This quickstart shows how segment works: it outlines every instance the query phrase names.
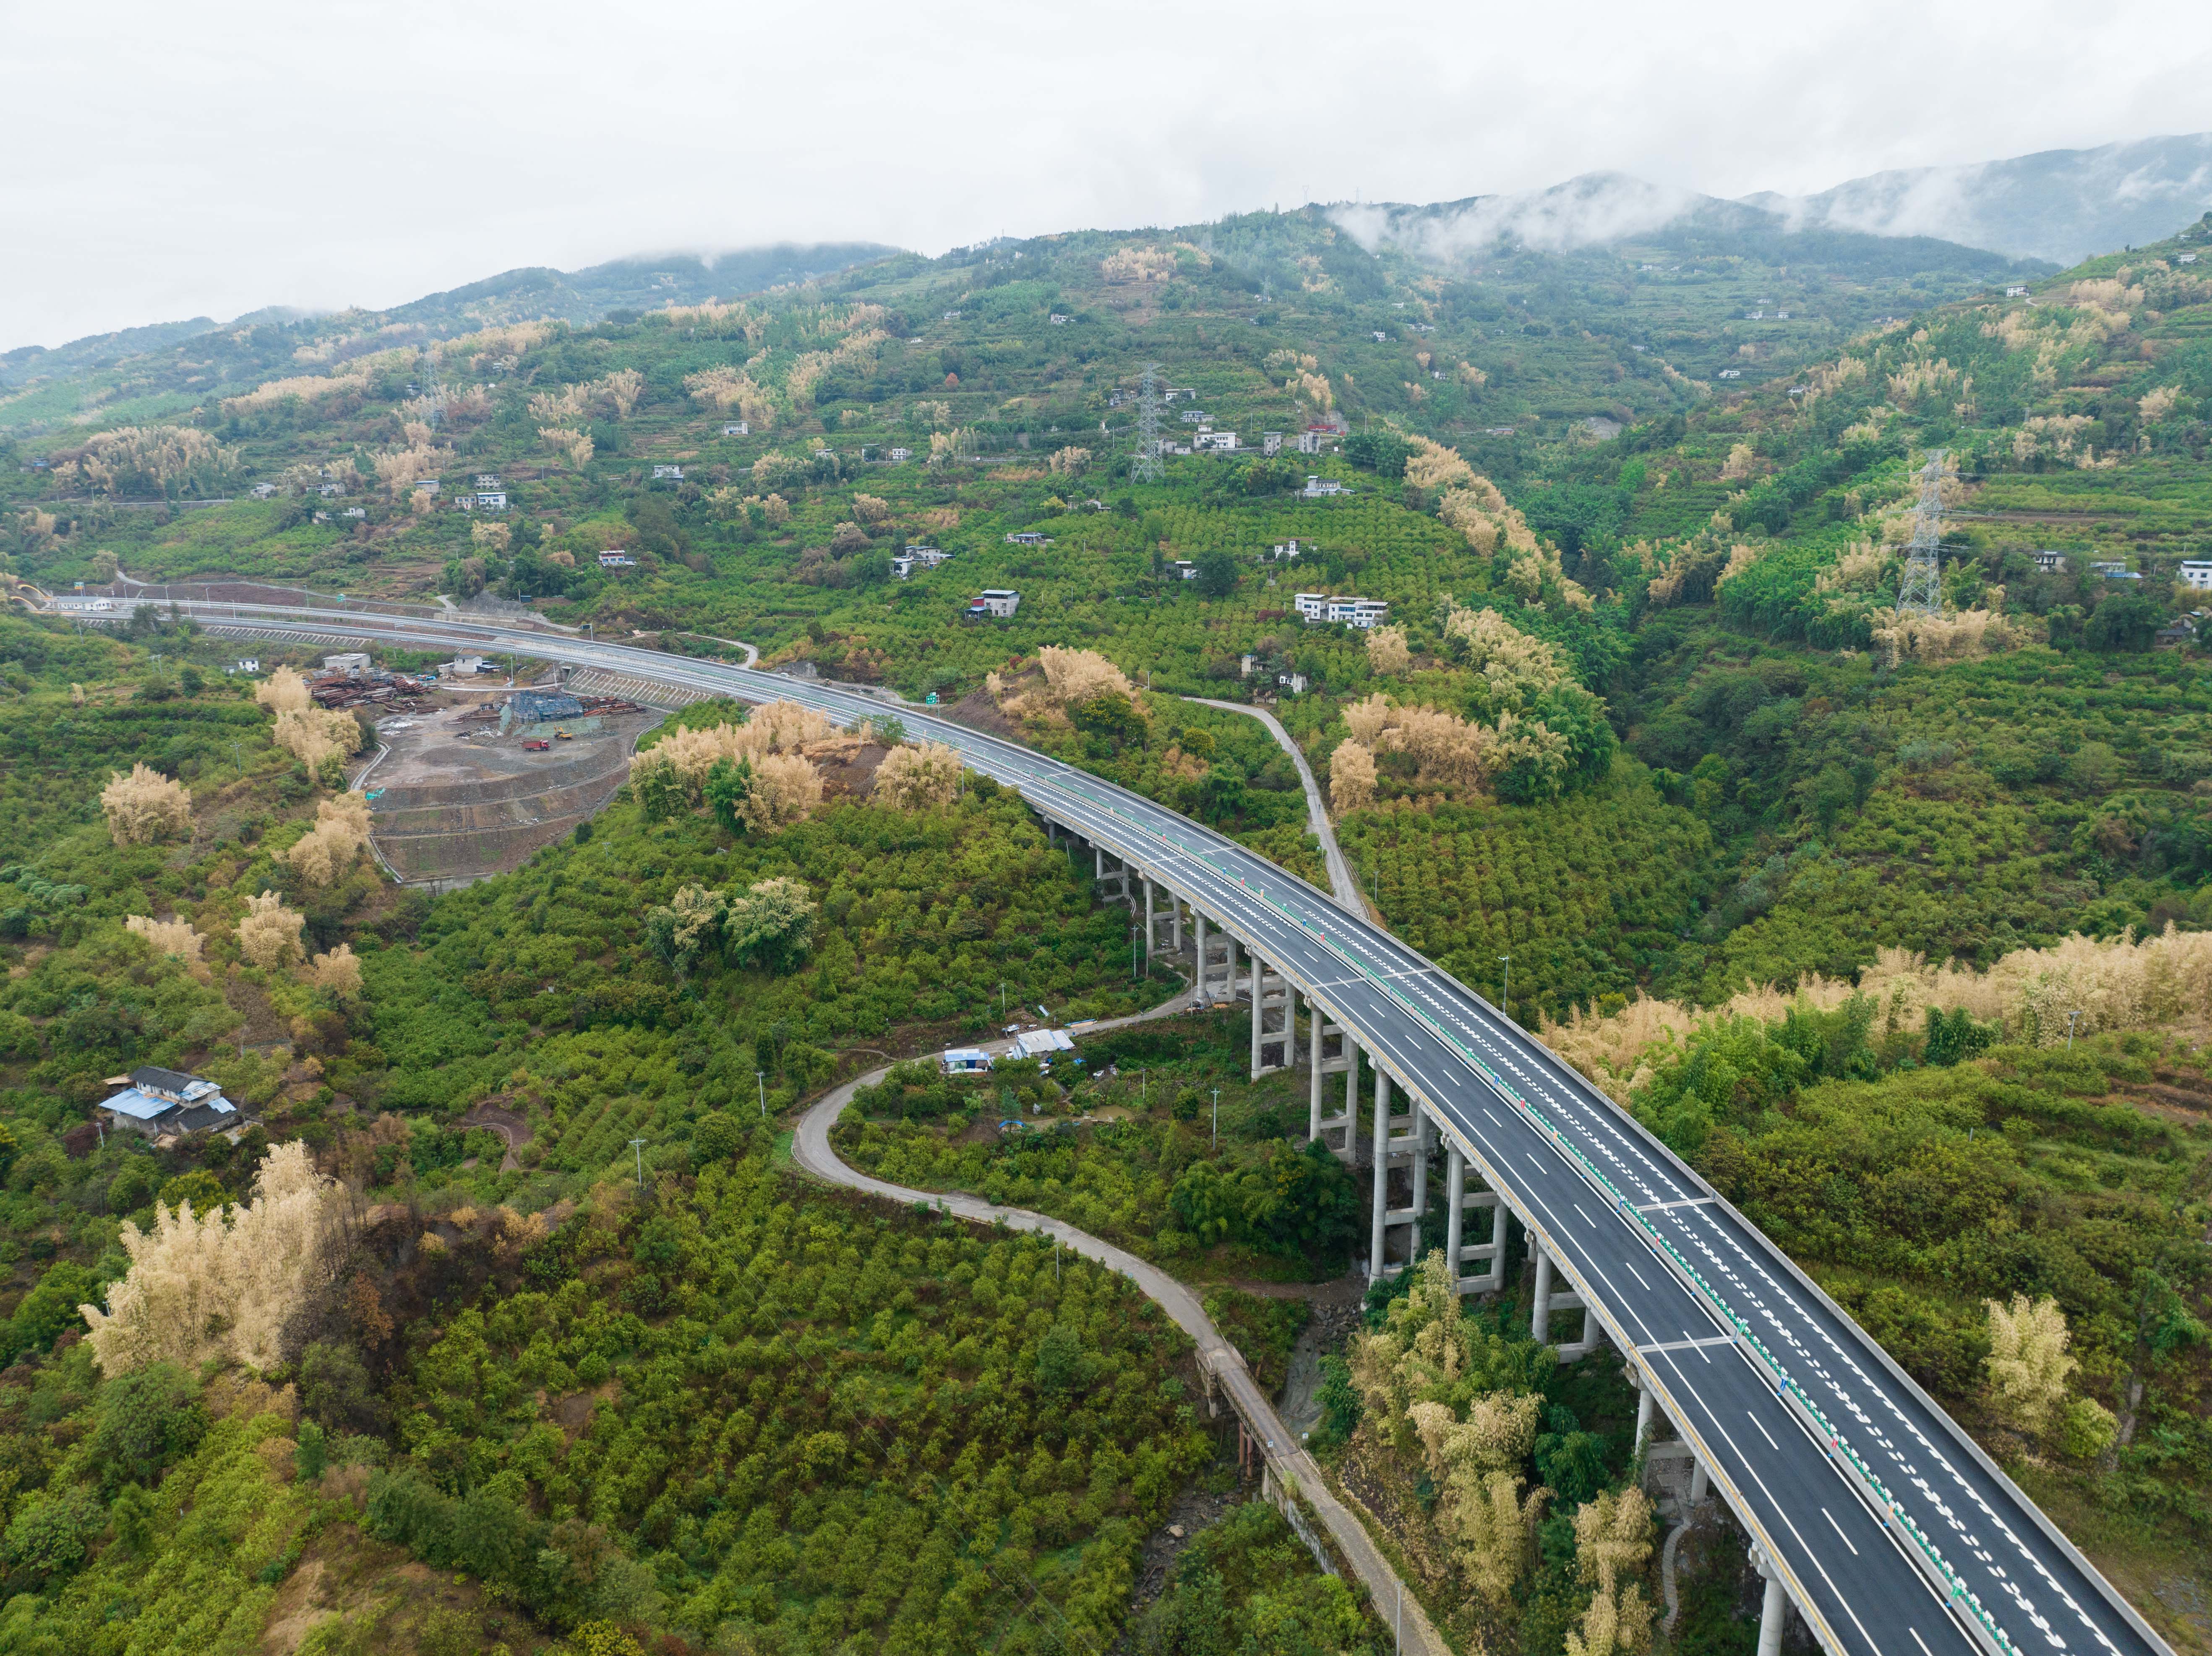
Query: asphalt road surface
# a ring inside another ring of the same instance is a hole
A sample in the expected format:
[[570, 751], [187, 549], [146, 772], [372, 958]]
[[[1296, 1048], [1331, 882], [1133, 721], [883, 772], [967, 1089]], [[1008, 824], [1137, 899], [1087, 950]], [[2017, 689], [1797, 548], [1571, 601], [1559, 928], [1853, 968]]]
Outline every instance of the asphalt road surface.
[[[1193, 902], [1346, 1024], [1382, 1069], [1428, 1104], [1486, 1184], [1503, 1192], [1623, 1352], [1631, 1351], [1662, 1407], [1766, 1553], [1825, 1647], [1853, 1656], [1942, 1656], [1979, 1651], [2151, 1653], [2167, 1648], [2016, 1488], [1845, 1314], [1688, 1168], [1520, 1027], [1410, 948], [1255, 853], [1167, 809], [1030, 750], [908, 707], [908, 734], [951, 744], [970, 768], [1020, 789], [1031, 805]], [[214, 629], [337, 641], [367, 639], [596, 666], [755, 702], [788, 698], [848, 722], [881, 711], [881, 703], [837, 688], [533, 628], [322, 610], [185, 603], [178, 607]]]

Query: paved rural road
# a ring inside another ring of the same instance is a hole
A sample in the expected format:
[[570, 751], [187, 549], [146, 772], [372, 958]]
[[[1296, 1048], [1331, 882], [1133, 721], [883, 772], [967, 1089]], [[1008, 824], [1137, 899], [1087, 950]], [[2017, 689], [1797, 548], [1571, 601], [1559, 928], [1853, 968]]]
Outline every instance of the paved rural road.
[[[998, 1205], [969, 1194], [933, 1192], [898, 1186], [860, 1173], [843, 1162], [830, 1144], [830, 1131], [860, 1088], [880, 1083], [891, 1066], [884, 1066], [834, 1089], [806, 1110], [793, 1137], [793, 1158], [802, 1168], [825, 1181], [902, 1204], [925, 1204], [967, 1220], [1053, 1235], [1074, 1251], [1124, 1275], [1164, 1309], [1192, 1341], [1218, 1382], [1231, 1391], [1238, 1414], [1256, 1429], [1268, 1458], [1289, 1473], [1370, 1593], [1374, 1612], [1387, 1627], [1401, 1616], [1402, 1649], [1431, 1656], [1449, 1656], [1449, 1650], [1411, 1594], [1401, 1594], [1398, 1578], [1358, 1520], [1335, 1499], [1315, 1464], [1283, 1423], [1238, 1352], [1206, 1317], [1198, 1295], [1156, 1265], [1060, 1220], [1030, 1210]], [[1184, 994], [1144, 1014], [1091, 1027], [1101, 1029], [1188, 1009], [1191, 997]]]
[[1304, 754], [1273, 713], [1252, 706], [1204, 697], [1182, 697], [1187, 701], [1257, 719], [1262, 722], [1292, 761], [1299, 775], [1308, 807], [1310, 827], [1322, 846], [1334, 893], [1338, 904], [1356, 914], [1367, 914], [1363, 895], [1339, 845], [1317, 779]]
[[[2001, 1470], [1828, 1296], [1688, 1166], [1536, 1040], [1431, 960], [1261, 856], [1166, 808], [1026, 748], [907, 707], [908, 733], [949, 743], [969, 767], [1019, 790], [1032, 808], [1126, 860], [1204, 911], [1346, 1027], [1395, 1085], [1419, 1097], [1487, 1186], [1502, 1192], [1690, 1444], [1826, 1648], [1850, 1656], [2014, 1656], [2164, 1652], [2167, 1647]], [[606, 669], [755, 702], [789, 698], [849, 724], [880, 705], [836, 687], [496, 623], [188, 601], [178, 606], [216, 633], [451, 646]]]

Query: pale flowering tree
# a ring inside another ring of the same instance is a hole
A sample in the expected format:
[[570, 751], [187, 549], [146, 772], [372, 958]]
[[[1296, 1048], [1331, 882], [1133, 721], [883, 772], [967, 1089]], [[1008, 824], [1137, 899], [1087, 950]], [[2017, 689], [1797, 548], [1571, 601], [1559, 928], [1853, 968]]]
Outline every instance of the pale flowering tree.
[[354, 791], [319, 802], [316, 826], [280, 857], [292, 866], [310, 888], [331, 885], [353, 867], [369, 839], [369, 809], [365, 796]]
[[1332, 808], [1340, 815], [1371, 806], [1375, 799], [1377, 775], [1371, 750], [1356, 741], [1346, 741], [1336, 747], [1329, 761]]
[[311, 964], [310, 976], [313, 984], [343, 1003], [358, 999], [364, 990], [360, 962], [349, 944], [341, 943], [326, 953], [317, 955]]
[[278, 713], [303, 711], [313, 706], [312, 698], [302, 676], [289, 666], [279, 666], [266, 678], [256, 683], [254, 690], [255, 701]]
[[126, 931], [143, 937], [150, 951], [158, 955], [174, 958], [196, 967], [202, 963], [205, 937], [187, 921], [179, 919], [162, 920], [145, 916], [131, 915], [125, 918]]
[[115, 773], [100, 797], [112, 840], [118, 846], [149, 844], [170, 836], [189, 834], [191, 823], [191, 793], [181, 785], [138, 761], [129, 773]]
[[247, 913], [238, 921], [237, 936], [240, 951], [250, 964], [270, 970], [297, 961], [305, 956], [301, 937], [306, 916], [285, 907], [276, 894], [266, 891], [247, 900]]
[[872, 795], [902, 810], [916, 811], [945, 806], [956, 798], [962, 768], [957, 755], [947, 745], [932, 743], [915, 747], [902, 746], [893, 749], [877, 768]]
[[305, 1143], [295, 1141], [272, 1147], [257, 1174], [253, 1198], [243, 1207], [195, 1214], [189, 1201], [173, 1208], [157, 1204], [150, 1234], [125, 1220], [118, 1239], [131, 1264], [125, 1278], [109, 1287], [107, 1307], [82, 1306], [95, 1362], [109, 1377], [163, 1361], [191, 1368], [214, 1359], [271, 1369], [290, 1355], [295, 1328], [343, 1265], [349, 1244], [346, 1204], [336, 1183], [315, 1171]]

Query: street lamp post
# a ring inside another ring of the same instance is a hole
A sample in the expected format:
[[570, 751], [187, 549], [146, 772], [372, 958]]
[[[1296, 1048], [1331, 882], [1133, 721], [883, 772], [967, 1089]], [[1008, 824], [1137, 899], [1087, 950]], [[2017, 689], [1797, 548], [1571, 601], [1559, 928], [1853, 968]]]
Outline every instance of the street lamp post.
[[1212, 1089], [1212, 1131], [1213, 1153], [1218, 1154], [1218, 1095], [1220, 1089], [1216, 1087]]
[[766, 1118], [764, 1082], [764, 1071], [757, 1071], [757, 1083], [759, 1091], [760, 1112], [763, 1120]]
[[1509, 954], [1499, 957], [1504, 967], [1503, 998], [1500, 1008], [1510, 1020], [1511, 1016], [1510, 1003], [1510, 957]]
[[637, 1159], [637, 1180], [639, 1190], [642, 1190], [642, 1175], [641, 1147], [645, 1141], [641, 1137], [630, 1141]]

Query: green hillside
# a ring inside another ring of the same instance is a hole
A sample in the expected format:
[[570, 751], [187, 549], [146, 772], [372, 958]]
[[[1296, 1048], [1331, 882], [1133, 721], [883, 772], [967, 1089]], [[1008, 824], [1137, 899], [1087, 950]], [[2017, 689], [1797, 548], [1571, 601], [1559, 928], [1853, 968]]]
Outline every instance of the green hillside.
[[[490, 282], [406, 318], [270, 318], [234, 332], [125, 339], [8, 381], [4, 573], [39, 588], [244, 579], [397, 597], [526, 601], [556, 622], [901, 689], [1164, 800], [1318, 878], [1296, 771], [1255, 721], [1187, 699], [1268, 701], [1321, 776], [1343, 848], [1378, 916], [1453, 972], [1510, 1008], [1710, 1175], [1857, 1314], [2184, 1648], [2212, 1521], [2204, 1142], [2212, 1127], [2212, 672], [2181, 563], [2212, 556], [2212, 225], [2057, 274], [1946, 247], [1709, 221], [1601, 252], [1370, 250], [1319, 211], [994, 244], [930, 259], [855, 249], [763, 291], [702, 265], [666, 304], [636, 303], [637, 270]], [[782, 1134], [825, 1086], [995, 1028], [1010, 1001], [1105, 1018], [1154, 1005], [1174, 984], [1132, 976], [1127, 925], [1012, 800], [891, 743], [695, 708], [599, 819], [509, 872], [434, 898], [381, 878], [318, 743], [359, 739], [222, 671], [234, 651], [151, 611], [103, 638], [15, 614], [0, 621], [0, 1648], [672, 1651], [1379, 1650], [1385, 1635], [1241, 1485], [1178, 1336], [1122, 1286], [1022, 1241], [826, 1194], [798, 1180]], [[1452, 1325], [1536, 1430], [1520, 1470], [1558, 1499], [1501, 1596], [1452, 1553], [1431, 1470], [1337, 1315], [1318, 1382], [1290, 1346], [1362, 1233], [1352, 1182], [1305, 1149], [1293, 1077], [1245, 1084], [1235, 1029], [1196, 1017], [1101, 1037], [1082, 1077], [1012, 1065], [981, 1088], [896, 1067], [838, 1129], [849, 1156], [888, 1177], [1055, 1211], [1203, 1283], [1262, 1373], [1308, 1386], [1317, 1444], [1459, 1646], [1556, 1656], [1592, 1602], [1572, 1523], [1629, 1480], [1628, 1401], [1611, 1375], [1553, 1369], [1505, 1306]], [[137, 1317], [130, 1238], [185, 1200], [256, 1236], [307, 1160], [347, 1192], [315, 1283], [243, 1274], [229, 1311], [122, 1356], [99, 1311]], [[218, 1078], [258, 1124], [156, 1150], [92, 1125], [106, 1077], [151, 1062]], [[2028, 1408], [1988, 1363], [2016, 1294], [2074, 1357]], [[1919, 470], [1946, 452], [1936, 611], [1898, 611]], [[1686, 1588], [1700, 1649], [1749, 1641], [1724, 1536]], [[1169, 452], [1138, 476], [1139, 391], [1151, 363]], [[1374, 628], [1306, 622], [1300, 592], [1380, 601]], [[970, 617], [983, 587], [1020, 591], [1011, 619]], [[1432, 1316], [1400, 1291], [1367, 1329]]]

